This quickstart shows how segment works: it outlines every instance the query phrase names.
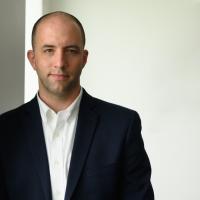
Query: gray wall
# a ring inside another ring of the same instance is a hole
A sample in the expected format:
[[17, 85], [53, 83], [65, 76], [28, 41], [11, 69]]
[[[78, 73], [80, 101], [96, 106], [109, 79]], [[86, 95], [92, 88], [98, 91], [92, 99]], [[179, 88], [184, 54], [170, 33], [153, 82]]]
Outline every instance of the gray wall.
[[24, 102], [24, 47], [25, 39], [24, 41], [25, 35], [25, 0], [19, 0], [15, 1], [11, 0], [1, 0], [0, 11], [0, 55], [0, 113], [4, 112], [17, 106]]

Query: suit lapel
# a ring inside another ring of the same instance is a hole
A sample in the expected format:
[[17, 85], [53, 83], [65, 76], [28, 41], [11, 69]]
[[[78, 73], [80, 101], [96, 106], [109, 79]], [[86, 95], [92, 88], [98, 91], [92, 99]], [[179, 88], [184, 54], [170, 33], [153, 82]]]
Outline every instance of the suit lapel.
[[37, 100], [35, 97], [31, 102], [27, 104], [26, 114], [25, 121], [26, 121], [25, 126], [27, 140], [30, 151], [32, 155], [33, 164], [36, 169], [39, 176], [40, 183], [41, 183], [44, 194], [45, 200], [52, 200], [51, 191], [50, 176], [48, 162], [47, 154], [44, 136], [43, 131], [41, 118], [38, 105]]
[[80, 107], [78, 120], [73, 150], [71, 160], [68, 178], [66, 193], [65, 200], [69, 200], [71, 197], [73, 193], [78, 182], [80, 176], [91, 145], [94, 134], [95, 128], [97, 124], [98, 118], [97, 114], [92, 110], [93, 104], [92, 97], [91, 97], [84, 91]]

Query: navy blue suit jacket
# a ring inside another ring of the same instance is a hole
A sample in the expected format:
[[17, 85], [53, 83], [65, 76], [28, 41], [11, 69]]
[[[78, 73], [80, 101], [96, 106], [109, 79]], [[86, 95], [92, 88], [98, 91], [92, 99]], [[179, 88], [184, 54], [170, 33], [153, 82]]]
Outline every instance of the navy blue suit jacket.
[[[145, 151], [143, 141], [141, 135], [141, 125], [139, 115], [134, 111], [93, 98], [84, 91], [80, 106], [77, 127], [71, 161], [66, 191], [65, 200], [154, 200], [152, 187], [150, 182], [151, 170], [149, 160]], [[0, 200], [52, 200], [50, 177], [47, 154], [38, 103], [36, 97], [28, 103], [23, 105], [16, 109], [3, 114], [0, 117]]]

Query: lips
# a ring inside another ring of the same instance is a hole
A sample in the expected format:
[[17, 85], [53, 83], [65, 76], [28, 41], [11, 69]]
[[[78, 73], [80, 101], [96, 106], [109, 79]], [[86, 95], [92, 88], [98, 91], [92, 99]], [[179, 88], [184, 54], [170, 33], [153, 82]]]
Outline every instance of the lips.
[[69, 76], [70, 75], [64, 74], [60, 74], [52, 73], [50, 74], [49, 75], [49, 76], [56, 80], [66, 80]]

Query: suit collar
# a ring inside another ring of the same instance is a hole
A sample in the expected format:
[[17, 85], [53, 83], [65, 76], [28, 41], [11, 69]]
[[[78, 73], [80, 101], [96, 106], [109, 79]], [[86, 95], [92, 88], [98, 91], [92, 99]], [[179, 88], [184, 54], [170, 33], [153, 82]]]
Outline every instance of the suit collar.
[[77, 127], [72, 154], [68, 178], [66, 193], [65, 200], [69, 200], [75, 190], [76, 186], [78, 182], [86, 160], [94, 135], [94, 134], [98, 119], [98, 115], [94, 112], [94, 106], [95, 106], [93, 98], [87, 94], [85, 90], [83, 92], [83, 96], [81, 101], [78, 120]]

